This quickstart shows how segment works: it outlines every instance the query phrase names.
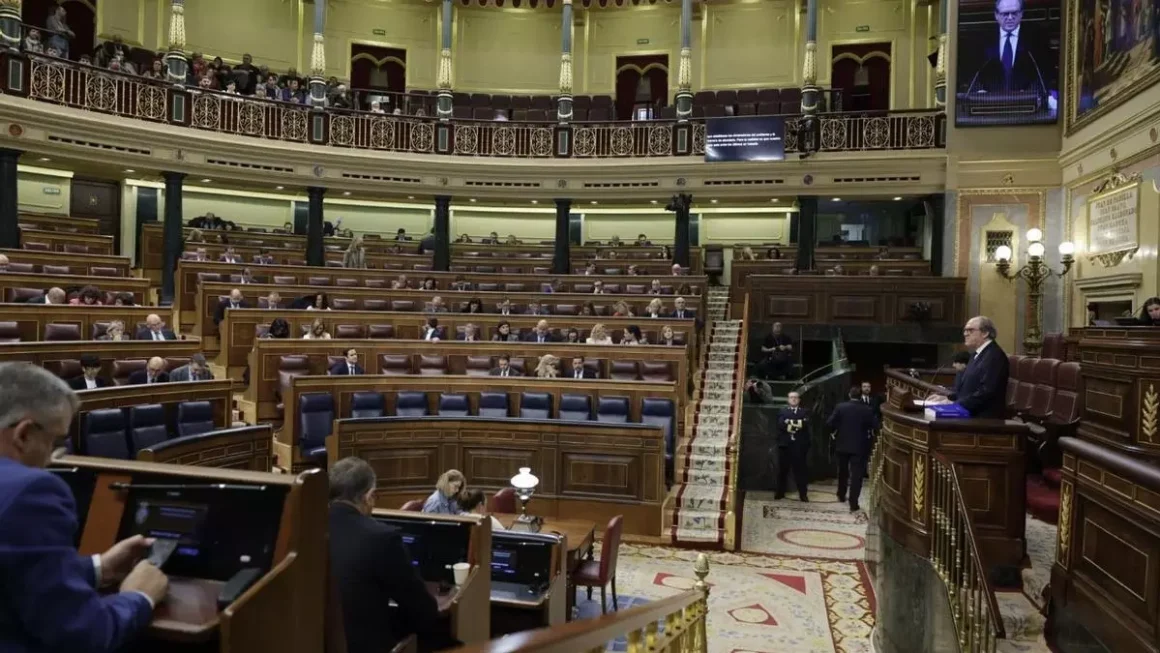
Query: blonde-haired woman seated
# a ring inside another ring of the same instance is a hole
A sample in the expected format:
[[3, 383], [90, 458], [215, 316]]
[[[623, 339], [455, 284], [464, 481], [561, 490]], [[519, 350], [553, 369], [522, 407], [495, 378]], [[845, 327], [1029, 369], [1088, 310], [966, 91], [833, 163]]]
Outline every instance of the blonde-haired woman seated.
[[608, 333], [605, 327], [602, 323], [594, 325], [589, 336], [586, 340], [586, 344], [613, 344], [612, 338]]
[[326, 330], [324, 322], [321, 318], [316, 318], [312, 323], [310, 329], [303, 337], [303, 339], [331, 339], [332, 337], [330, 333]]
[[535, 370], [536, 377], [543, 378], [555, 378], [559, 376], [559, 358], [550, 354], [546, 354], [540, 358], [537, 366]]
[[673, 328], [669, 325], [664, 325], [661, 330], [660, 336], [657, 344], [667, 346], [677, 346], [680, 344], [676, 341]]
[[663, 301], [658, 297], [650, 301], [646, 308], [646, 316], [653, 319], [663, 317], [663, 312], [664, 308]]
[[125, 341], [130, 339], [125, 333], [125, 324], [120, 320], [113, 320], [108, 325], [105, 333], [97, 338], [97, 340], [108, 341]]
[[743, 246], [741, 253], [741, 259], [745, 261], [753, 261], [758, 260], [751, 246]]
[[435, 491], [427, 498], [422, 509], [424, 513], [457, 515], [463, 512], [458, 502], [458, 498], [465, 486], [465, 477], [460, 471], [452, 469], [444, 472], [438, 480]]
[[634, 314], [627, 302], [623, 300], [618, 300], [613, 307], [613, 317], [634, 317]]

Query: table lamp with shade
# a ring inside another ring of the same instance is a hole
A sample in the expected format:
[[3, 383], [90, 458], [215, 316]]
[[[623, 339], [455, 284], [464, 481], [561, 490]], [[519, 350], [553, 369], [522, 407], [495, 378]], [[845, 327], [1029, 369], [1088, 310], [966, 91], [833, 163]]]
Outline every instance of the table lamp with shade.
[[511, 483], [521, 504], [521, 514], [511, 525], [510, 530], [516, 531], [539, 532], [542, 522], [542, 518], [528, 515], [526, 509], [527, 505], [539, 483], [539, 479], [531, 473], [530, 467], [521, 467], [518, 474], [511, 478]]

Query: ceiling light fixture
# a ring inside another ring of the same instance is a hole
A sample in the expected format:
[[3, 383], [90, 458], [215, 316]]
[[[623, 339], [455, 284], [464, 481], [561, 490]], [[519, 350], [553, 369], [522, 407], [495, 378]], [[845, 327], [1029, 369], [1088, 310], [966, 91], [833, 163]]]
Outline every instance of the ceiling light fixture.
[[903, 198], [900, 196], [896, 196], [892, 199], [895, 201], [901, 201]]
[[344, 191], [343, 194], [345, 196], [351, 196], [351, 191]]
[[134, 174], [136, 171], [133, 169], [126, 169], [125, 168], [124, 173], [129, 174]]
[[714, 198], [709, 201], [713, 204], [717, 204], [718, 202], [718, 200]]
[[842, 198], [838, 197], [833, 197], [832, 200], [834, 202], [840, 202]]
[[213, 181], [209, 178], [203, 178], [202, 180], [201, 178], [201, 183], [210, 183]]
[[279, 185], [275, 187], [277, 191], [278, 190], [284, 190], [285, 187], [283, 185]]

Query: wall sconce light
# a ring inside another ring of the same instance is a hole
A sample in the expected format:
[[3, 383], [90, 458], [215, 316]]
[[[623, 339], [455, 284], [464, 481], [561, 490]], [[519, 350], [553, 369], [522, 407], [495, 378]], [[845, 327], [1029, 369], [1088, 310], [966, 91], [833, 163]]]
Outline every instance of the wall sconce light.
[[1067, 240], [1059, 245], [1059, 252], [1061, 256], [1062, 270], [1055, 271], [1043, 261], [1045, 250], [1042, 230], [1033, 227], [1026, 233], [1028, 262], [1012, 273], [1011, 266], [1012, 250], [1006, 244], [995, 249], [996, 270], [1004, 278], [1010, 281], [1021, 277], [1027, 284], [1030, 307], [1025, 326], [1024, 351], [1026, 355], [1039, 356], [1043, 341], [1041, 308], [1043, 284], [1053, 276], [1062, 277], [1069, 272], [1074, 262], [1075, 245]]

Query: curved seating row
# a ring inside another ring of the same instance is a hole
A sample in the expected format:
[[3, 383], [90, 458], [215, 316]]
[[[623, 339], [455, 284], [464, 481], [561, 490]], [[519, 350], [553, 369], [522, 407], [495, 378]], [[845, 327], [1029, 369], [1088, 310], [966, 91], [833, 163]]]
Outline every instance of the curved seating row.
[[156, 403], [138, 405], [126, 408], [106, 408], [89, 411], [83, 416], [80, 434], [79, 453], [94, 456], [123, 459], [135, 458], [139, 451], [155, 446], [172, 438], [192, 436], [211, 431], [215, 428], [213, 409], [210, 401], [189, 401], [171, 405]]
[[204, 467], [228, 468], [267, 472], [272, 469], [272, 428], [269, 424], [220, 429], [212, 427], [212, 418], [209, 423], [212, 430], [185, 429], [187, 435], [181, 435], [179, 423], [179, 435], [138, 450], [137, 455], [138, 460], [179, 465], [190, 465]]

